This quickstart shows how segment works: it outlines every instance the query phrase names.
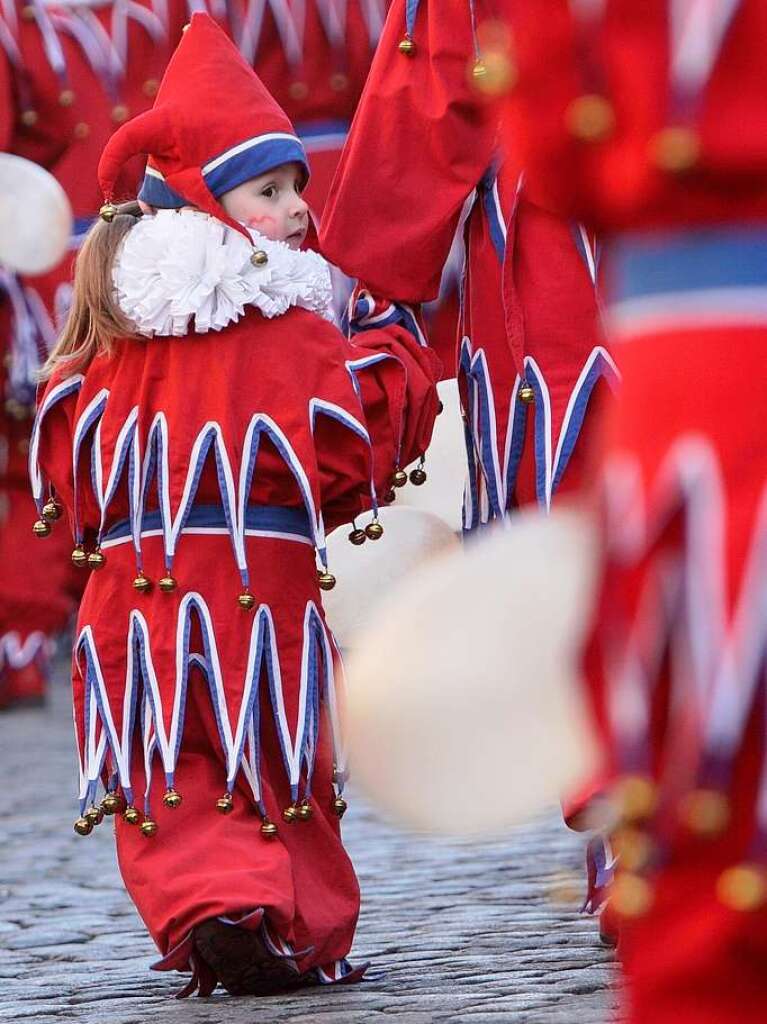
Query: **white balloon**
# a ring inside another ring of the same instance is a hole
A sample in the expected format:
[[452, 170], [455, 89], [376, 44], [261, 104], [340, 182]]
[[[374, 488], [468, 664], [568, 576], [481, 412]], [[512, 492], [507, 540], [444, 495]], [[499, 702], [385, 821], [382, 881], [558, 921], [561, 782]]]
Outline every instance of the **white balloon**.
[[583, 514], [561, 508], [548, 517], [536, 512], [518, 514], [508, 528], [501, 527], [429, 565], [390, 593], [361, 638], [347, 669], [347, 720], [353, 777], [382, 809], [404, 824], [420, 829], [450, 833], [494, 832], [534, 815], [588, 778], [597, 764], [595, 746], [580, 695], [577, 651], [594, 586], [594, 545], [592, 526]]
[[0, 263], [12, 271], [28, 274], [41, 274], [54, 267], [65, 255], [72, 229], [72, 213], [66, 194], [54, 177], [35, 163], [9, 153], [0, 153]]
[[461, 547], [459, 538], [442, 519], [433, 514], [409, 508], [391, 506], [379, 509], [379, 518], [385, 534], [377, 541], [367, 540], [362, 546], [353, 546], [348, 539], [351, 526], [344, 526], [332, 532], [327, 539], [328, 565], [337, 581], [334, 590], [323, 593], [323, 604], [328, 622], [341, 649], [346, 652], [354, 648], [360, 634], [377, 616], [380, 603], [396, 585], [409, 576], [422, 570], [424, 563], [440, 554]]
[[427, 482], [420, 487], [409, 484], [398, 493], [397, 503], [432, 513], [442, 517], [455, 532], [462, 531], [462, 513], [463, 493], [467, 470], [466, 450], [457, 381], [453, 379], [439, 382], [438, 393], [444, 407], [442, 413], [436, 419], [433, 437], [426, 455]]

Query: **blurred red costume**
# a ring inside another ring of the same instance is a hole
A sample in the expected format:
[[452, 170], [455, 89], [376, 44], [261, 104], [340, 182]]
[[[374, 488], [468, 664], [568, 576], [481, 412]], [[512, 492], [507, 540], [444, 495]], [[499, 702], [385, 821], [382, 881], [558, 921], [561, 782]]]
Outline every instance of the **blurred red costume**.
[[[410, 460], [428, 444], [436, 411], [437, 359], [401, 327], [366, 335], [363, 345], [351, 344], [326, 318], [331, 296], [328, 268], [319, 256], [269, 241], [230, 221], [214, 197], [285, 160], [307, 160], [288, 121], [220, 30], [205, 15], [195, 15], [169, 66], [153, 110], [127, 124], [106, 148], [99, 173], [108, 198], [123, 161], [140, 151], [152, 153], [141, 192], [156, 201], [193, 203], [202, 212], [163, 210], [130, 228], [115, 274], [118, 295], [133, 294], [136, 325], [149, 338], [120, 338], [113, 356], [98, 355], [84, 372], [57, 371], [41, 399], [33, 442], [33, 484], [40, 509], [47, 499], [47, 480], [68, 514], [78, 548], [88, 552], [92, 568], [79, 614], [73, 683], [81, 778], [79, 830], [87, 832], [100, 778], [131, 807], [144, 802], [142, 823], [117, 822], [118, 857], [126, 885], [163, 956], [157, 969], [194, 970], [192, 985], [206, 995], [217, 981], [197, 956], [193, 928], [211, 918], [242, 929], [260, 929], [264, 943], [300, 976], [326, 984], [359, 978], [346, 961], [360, 904], [356, 877], [339, 838], [346, 764], [339, 728], [340, 668], [322, 609], [319, 585], [330, 585], [323, 532], [376, 506], [400, 460]], [[188, 259], [186, 289], [163, 285], [160, 263], [177, 283]]]
[[515, 53], [520, 81], [509, 97], [509, 130], [523, 148], [531, 189], [557, 208], [612, 236], [607, 263], [609, 333], [624, 380], [620, 400], [610, 418], [600, 474], [605, 511], [605, 575], [586, 664], [595, 689], [595, 707], [610, 745], [623, 799], [624, 823], [615, 836], [622, 862], [612, 904], [621, 915], [621, 944], [630, 1024], [738, 1024], [762, 1020], [767, 999], [767, 821], [765, 814], [764, 582], [767, 529], [767, 464], [764, 453], [767, 321], [767, 72], [761, 43], [767, 33], [767, 6], [759, 0], [729, 0], [717, 4], [660, 0], [639, 4], [616, 0], [597, 5], [530, 0], [515, 5]]

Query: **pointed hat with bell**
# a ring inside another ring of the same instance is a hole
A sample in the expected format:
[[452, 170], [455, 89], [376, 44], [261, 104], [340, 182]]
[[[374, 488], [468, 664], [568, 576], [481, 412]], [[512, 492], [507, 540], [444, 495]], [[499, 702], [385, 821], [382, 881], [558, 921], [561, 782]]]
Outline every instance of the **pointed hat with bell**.
[[168, 65], [153, 107], [124, 124], [108, 141], [98, 166], [99, 181], [107, 203], [113, 200], [117, 178], [126, 161], [143, 153], [149, 158], [138, 198], [157, 208], [174, 208], [191, 204], [243, 232], [243, 227], [229, 217], [216, 199], [229, 190], [284, 163], [297, 162], [309, 173], [306, 153], [289, 120], [227, 36], [206, 13], [195, 13]]

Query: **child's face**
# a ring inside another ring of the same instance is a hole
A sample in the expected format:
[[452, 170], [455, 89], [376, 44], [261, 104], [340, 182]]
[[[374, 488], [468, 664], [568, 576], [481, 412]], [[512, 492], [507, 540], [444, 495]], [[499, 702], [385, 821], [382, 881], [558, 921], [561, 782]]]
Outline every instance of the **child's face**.
[[286, 242], [291, 249], [299, 249], [306, 236], [308, 224], [308, 205], [300, 195], [304, 179], [303, 168], [297, 163], [286, 163], [275, 168], [263, 175], [249, 180], [220, 196], [219, 201], [229, 215], [234, 219], [251, 227], [269, 239]]

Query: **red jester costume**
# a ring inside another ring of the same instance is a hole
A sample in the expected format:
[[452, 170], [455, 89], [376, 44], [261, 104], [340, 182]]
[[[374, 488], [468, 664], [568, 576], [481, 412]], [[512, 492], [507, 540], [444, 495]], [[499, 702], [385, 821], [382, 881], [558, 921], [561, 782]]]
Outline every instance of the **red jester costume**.
[[520, 81], [510, 98], [510, 130], [525, 154], [530, 183], [549, 203], [607, 235], [608, 330], [625, 383], [610, 419], [600, 474], [605, 513], [605, 575], [586, 666], [595, 689], [597, 711], [612, 750], [623, 820], [615, 836], [620, 859], [611, 908], [620, 914], [620, 950], [630, 1024], [746, 1024], [763, 1020], [767, 1003], [767, 732], [765, 728], [765, 540], [767, 536], [767, 463], [764, 444], [767, 401], [767, 74], [762, 43], [767, 35], [767, 6], [760, 0], [662, 0], [585, 3], [526, 0], [515, 5], [515, 52]]
[[[78, 558], [93, 568], [80, 609], [73, 673], [76, 727], [81, 768], [79, 833], [87, 834], [104, 813], [117, 813], [117, 850], [124, 881], [163, 956], [158, 969], [194, 970], [188, 989], [208, 994], [219, 980], [237, 992], [200, 937], [211, 921], [236, 937], [251, 933], [282, 972], [278, 984], [351, 981], [360, 976], [346, 963], [358, 911], [358, 885], [339, 836], [346, 768], [338, 721], [342, 676], [319, 594], [335, 583], [326, 561], [324, 531], [372, 509], [365, 528], [355, 526], [351, 540], [385, 543], [375, 509], [395, 470], [427, 447], [437, 409], [438, 360], [403, 328], [371, 333], [358, 345], [348, 342], [330, 322], [330, 270], [320, 256], [263, 238], [229, 219], [215, 197], [281, 164], [307, 165], [304, 151], [288, 120], [226, 37], [206, 15], [197, 14], [168, 66], [153, 109], [126, 124], [108, 143], [98, 171], [107, 200], [115, 198], [118, 170], [137, 153], [150, 153], [141, 195], [158, 210], [128, 230], [114, 267], [115, 294], [141, 336], [120, 338], [112, 355], [98, 355], [84, 371], [56, 370], [40, 402], [31, 452], [33, 488], [43, 519], [59, 503], [67, 510]], [[108, 789], [99, 806], [99, 779]]]

